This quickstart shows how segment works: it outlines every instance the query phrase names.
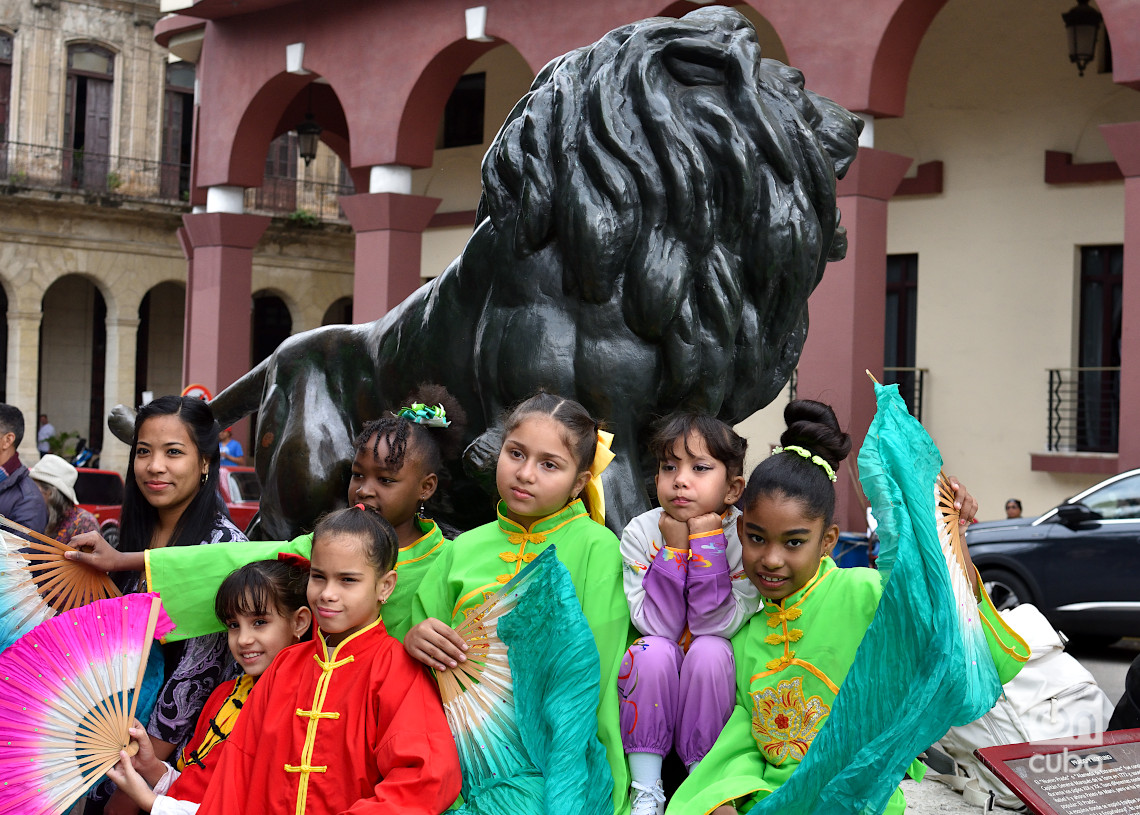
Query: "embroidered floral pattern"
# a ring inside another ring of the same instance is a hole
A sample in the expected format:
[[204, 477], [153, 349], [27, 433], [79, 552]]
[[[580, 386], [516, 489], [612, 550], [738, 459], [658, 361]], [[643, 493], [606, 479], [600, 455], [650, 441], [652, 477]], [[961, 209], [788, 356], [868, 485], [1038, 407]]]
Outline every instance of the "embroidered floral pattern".
[[805, 701], [802, 688], [802, 676], [778, 682], [775, 688], [768, 687], [752, 693], [753, 704], [752, 733], [759, 749], [765, 754], [765, 758], [778, 766], [788, 759], [802, 760], [830, 710], [820, 697], [814, 696]]

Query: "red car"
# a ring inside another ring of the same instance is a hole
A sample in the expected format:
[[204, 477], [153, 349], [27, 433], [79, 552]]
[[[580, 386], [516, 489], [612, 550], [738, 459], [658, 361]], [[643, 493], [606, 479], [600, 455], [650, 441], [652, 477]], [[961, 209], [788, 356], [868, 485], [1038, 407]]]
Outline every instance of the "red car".
[[[120, 539], [121, 508], [124, 492], [124, 483], [121, 475], [114, 471], [79, 467], [75, 491], [80, 506], [93, 514], [99, 524], [101, 534], [113, 546], [117, 547]], [[236, 526], [244, 531], [259, 509], [260, 487], [254, 467], [221, 467], [219, 491]]]
[[260, 493], [260, 485], [254, 468], [249, 466], [226, 466], [220, 468], [220, 492], [235, 525], [240, 529], [245, 530], [259, 509]]
[[99, 524], [101, 534], [113, 546], [117, 547], [120, 539], [119, 530], [121, 518], [121, 508], [124, 492], [124, 483], [120, 473], [113, 471], [79, 467], [75, 490], [79, 506], [93, 514]]

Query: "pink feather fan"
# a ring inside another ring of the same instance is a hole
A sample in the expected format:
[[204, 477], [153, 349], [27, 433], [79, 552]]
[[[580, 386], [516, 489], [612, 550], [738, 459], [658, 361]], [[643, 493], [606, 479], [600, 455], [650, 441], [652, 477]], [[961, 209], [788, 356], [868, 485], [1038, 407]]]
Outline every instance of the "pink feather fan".
[[0, 654], [0, 813], [57, 814], [64, 812], [116, 762], [130, 740], [127, 728], [134, 718], [137, 697], [153, 640], [173, 630], [173, 624], [162, 608], [157, 593], [103, 599], [44, 621]]

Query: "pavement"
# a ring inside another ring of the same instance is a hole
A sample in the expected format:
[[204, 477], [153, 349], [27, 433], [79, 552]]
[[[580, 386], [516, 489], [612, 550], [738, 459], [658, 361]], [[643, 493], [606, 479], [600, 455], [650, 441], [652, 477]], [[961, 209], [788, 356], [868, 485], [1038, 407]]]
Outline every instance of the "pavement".
[[[1093, 674], [1114, 705], [1123, 693], [1125, 675], [1131, 663], [1140, 651], [1140, 639], [1124, 639], [1112, 646], [1091, 648], [1082, 647], [1078, 642], [1070, 644], [1068, 651]], [[907, 802], [907, 815], [979, 815], [979, 807], [967, 805], [960, 795], [944, 785], [931, 781], [918, 783], [906, 778], [901, 785]], [[1012, 811], [995, 806], [994, 813], [1007, 813]]]
[[[944, 813], [948, 815], [978, 815], [980, 807], [968, 805], [960, 795], [944, 785], [933, 781], [918, 783], [906, 778], [901, 785], [906, 801], [906, 810], [908, 814], [920, 813], [924, 815], [936, 813]], [[999, 807], [994, 807], [993, 813], [1006, 813], [1012, 811]]]

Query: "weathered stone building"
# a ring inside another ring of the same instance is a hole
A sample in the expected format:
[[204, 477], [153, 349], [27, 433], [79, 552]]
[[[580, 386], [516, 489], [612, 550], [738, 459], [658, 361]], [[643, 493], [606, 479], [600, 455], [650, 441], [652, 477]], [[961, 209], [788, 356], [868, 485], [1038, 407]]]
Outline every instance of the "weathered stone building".
[[[0, 345], [0, 398], [22, 408], [30, 430], [20, 452], [33, 461], [35, 415], [47, 412], [58, 432], [74, 431], [102, 452], [102, 467], [123, 468], [127, 449], [106, 432], [105, 415], [117, 403], [136, 404], [146, 390], [158, 395], [182, 390], [184, 304], [187, 263], [176, 234], [183, 214], [189, 211], [189, 168], [193, 129], [195, 65], [173, 59], [153, 38], [159, 14], [158, 2], [1, 0], [0, 5], [0, 296]], [[344, 318], [344, 297], [352, 292], [351, 238], [335, 207], [338, 184], [327, 190], [334, 206], [299, 217], [275, 219], [263, 239], [253, 269], [254, 302], [265, 329], [257, 332], [270, 347], [289, 333]], [[271, 168], [266, 188], [250, 196], [250, 209], [284, 216], [304, 209], [321, 185], [304, 183], [309, 178], [337, 179], [339, 160], [324, 150], [297, 183], [296, 146], [285, 138], [274, 149], [293, 151]], [[238, 352], [248, 364], [248, 349]]]

